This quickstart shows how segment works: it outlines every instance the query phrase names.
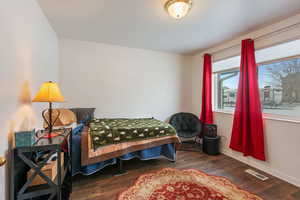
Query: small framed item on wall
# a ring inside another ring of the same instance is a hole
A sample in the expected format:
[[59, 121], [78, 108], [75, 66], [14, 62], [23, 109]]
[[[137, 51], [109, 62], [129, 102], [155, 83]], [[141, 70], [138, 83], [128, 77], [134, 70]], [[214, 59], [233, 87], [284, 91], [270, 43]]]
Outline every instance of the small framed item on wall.
[[23, 131], [15, 132], [14, 139], [15, 137], [15, 146], [18, 147], [25, 147], [32, 146], [35, 142], [35, 129], [31, 130], [33, 131]]

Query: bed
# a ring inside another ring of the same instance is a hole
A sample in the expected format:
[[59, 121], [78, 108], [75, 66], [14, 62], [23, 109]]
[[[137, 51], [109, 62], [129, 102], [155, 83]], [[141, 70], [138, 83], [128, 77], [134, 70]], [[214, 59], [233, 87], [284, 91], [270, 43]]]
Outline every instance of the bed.
[[[138, 158], [142, 160], [156, 159], [157, 158], [163, 156], [172, 161], [176, 161], [176, 150], [180, 144], [180, 141], [174, 128], [168, 124], [152, 118], [130, 119], [121, 118], [119, 119], [93, 119], [89, 124], [89, 126], [81, 126], [81, 134], [77, 134], [73, 135], [73, 166], [72, 174], [74, 175], [80, 173], [89, 175], [98, 171], [109, 165], [113, 165], [122, 160], [128, 160], [134, 158]], [[76, 146], [81, 146], [81, 148], [76, 148]]]

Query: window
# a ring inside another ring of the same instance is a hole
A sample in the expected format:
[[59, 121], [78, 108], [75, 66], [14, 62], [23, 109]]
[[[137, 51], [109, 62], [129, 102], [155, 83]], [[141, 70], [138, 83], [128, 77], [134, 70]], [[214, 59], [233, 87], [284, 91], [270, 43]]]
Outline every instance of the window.
[[225, 72], [217, 74], [217, 85], [218, 83], [217, 90], [217, 98], [218, 108], [221, 109], [231, 110], [232, 109], [235, 107], [237, 90], [238, 86], [239, 75], [239, 71], [237, 70], [233, 71]]
[[[282, 60], [266, 64], [258, 65], [258, 74], [260, 94], [263, 111], [265, 113], [294, 116], [295, 117], [300, 117], [300, 58], [294, 58], [286, 60]], [[215, 77], [216, 79], [215, 85], [216, 89], [216, 104], [218, 109], [227, 110], [233, 110], [235, 106], [239, 76], [239, 70], [234, 70], [216, 73]]]
[[259, 79], [260, 93], [262, 105], [265, 113], [286, 115], [293, 116], [300, 116], [300, 58], [294, 58], [296, 59], [291, 59], [263, 65], [259, 66]]

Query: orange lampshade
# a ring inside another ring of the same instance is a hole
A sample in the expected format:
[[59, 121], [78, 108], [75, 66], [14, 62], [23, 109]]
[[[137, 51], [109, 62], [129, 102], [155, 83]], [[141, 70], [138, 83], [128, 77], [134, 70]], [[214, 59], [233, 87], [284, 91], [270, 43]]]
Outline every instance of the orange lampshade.
[[40, 88], [38, 92], [33, 100], [33, 102], [63, 102], [65, 101], [57, 84], [53, 82], [49, 81], [50, 82], [44, 82]]

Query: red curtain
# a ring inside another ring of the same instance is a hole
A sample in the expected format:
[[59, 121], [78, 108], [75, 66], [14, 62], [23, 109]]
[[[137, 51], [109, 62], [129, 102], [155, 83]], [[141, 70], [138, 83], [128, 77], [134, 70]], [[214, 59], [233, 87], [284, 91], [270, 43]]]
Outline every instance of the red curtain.
[[207, 124], [212, 124], [213, 122], [212, 103], [212, 62], [211, 55], [209, 54], [205, 54], [204, 56], [203, 75], [203, 80], [202, 99], [202, 109], [200, 117], [201, 122]]
[[230, 145], [231, 149], [241, 152], [246, 156], [252, 156], [257, 159], [265, 161], [264, 142], [264, 137], [263, 122], [260, 99], [257, 71], [257, 67], [255, 57], [254, 41], [250, 39], [242, 40], [242, 50], [241, 57], [240, 76], [237, 97], [236, 107], [234, 117], [232, 133]]

